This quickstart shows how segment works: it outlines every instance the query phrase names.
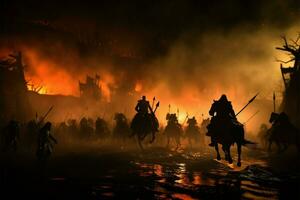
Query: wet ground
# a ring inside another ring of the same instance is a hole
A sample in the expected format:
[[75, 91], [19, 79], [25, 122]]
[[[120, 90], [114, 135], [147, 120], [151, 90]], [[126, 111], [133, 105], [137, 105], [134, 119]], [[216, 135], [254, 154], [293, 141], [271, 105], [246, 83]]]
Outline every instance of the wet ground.
[[7, 195], [11, 199], [21, 197], [45, 199], [229, 199], [300, 199], [300, 189], [299, 176], [295, 163], [293, 170], [282, 171], [278, 168], [273, 167], [280, 159], [273, 162], [268, 154], [258, 150], [248, 150], [244, 151], [242, 167], [238, 167], [234, 165], [229, 165], [225, 162], [214, 161], [215, 153], [213, 149], [186, 151], [188, 150], [174, 151], [159, 147], [151, 147], [142, 152], [138, 149], [122, 150], [114, 150], [105, 148], [77, 153], [71, 151], [54, 155], [43, 171], [33, 158], [21, 154], [13, 155], [1, 155], [1, 185], [2, 195]]

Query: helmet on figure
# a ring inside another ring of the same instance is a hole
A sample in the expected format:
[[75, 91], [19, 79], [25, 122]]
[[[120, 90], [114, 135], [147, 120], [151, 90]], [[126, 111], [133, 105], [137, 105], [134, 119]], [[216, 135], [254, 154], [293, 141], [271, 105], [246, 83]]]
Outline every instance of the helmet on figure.
[[228, 97], [224, 94], [223, 93], [219, 100], [220, 101], [224, 102], [228, 101], [227, 98]]

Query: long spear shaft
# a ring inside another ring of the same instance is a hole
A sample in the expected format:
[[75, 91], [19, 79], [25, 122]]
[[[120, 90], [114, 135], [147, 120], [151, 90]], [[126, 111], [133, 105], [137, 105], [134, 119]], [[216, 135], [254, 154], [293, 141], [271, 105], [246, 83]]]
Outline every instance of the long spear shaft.
[[248, 103], [234, 116], [238, 116], [248, 105], [254, 101], [256, 97], [259, 93], [257, 93], [254, 97], [250, 99]]
[[259, 113], [259, 110], [256, 112], [244, 122], [244, 124], [248, 123], [253, 117]]
[[159, 100], [158, 103], [157, 103], [154, 111], [153, 112], [154, 115], [156, 111], [160, 104]]
[[184, 121], [182, 125], [184, 125], [185, 124], [187, 120], [189, 115], [188, 114], [187, 112], [186, 119], [185, 117]]
[[273, 94], [273, 109], [275, 114], [276, 110], [276, 102], [275, 99], [276, 101], [275, 93], [274, 91]]

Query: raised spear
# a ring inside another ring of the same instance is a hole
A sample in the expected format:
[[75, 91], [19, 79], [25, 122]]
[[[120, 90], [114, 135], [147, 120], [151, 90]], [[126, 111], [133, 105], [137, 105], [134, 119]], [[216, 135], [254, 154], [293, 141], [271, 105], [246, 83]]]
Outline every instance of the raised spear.
[[155, 110], [152, 112], [155, 113], [160, 104], [159, 100], [156, 105]]
[[259, 93], [257, 93], [254, 97], [250, 99], [248, 103], [234, 116], [238, 116], [249, 104], [253, 102]]
[[182, 125], [184, 125], [186, 122], [189, 116], [188, 111], [186, 114], [186, 119], [185, 117], [184, 121]]
[[152, 110], [154, 108], [155, 100], [156, 100], [155, 95], [152, 100]]
[[276, 97], [275, 96], [275, 92], [273, 92], [273, 109], [275, 114], [276, 110], [276, 101], [275, 103]]

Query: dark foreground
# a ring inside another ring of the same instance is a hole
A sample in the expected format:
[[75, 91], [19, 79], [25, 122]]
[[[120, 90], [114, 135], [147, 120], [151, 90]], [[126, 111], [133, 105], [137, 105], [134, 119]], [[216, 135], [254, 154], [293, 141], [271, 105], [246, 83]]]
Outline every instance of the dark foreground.
[[300, 199], [300, 177], [298, 172], [299, 162], [291, 160], [285, 162], [286, 155], [275, 156], [271, 157], [259, 151], [244, 151], [243, 166], [240, 168], [215, 161], [215, 153], [212, 149], [201, 151], [185, 151], [177, 152], [168, 150], [164, 148], [156, 148], [152, 147], [142, 152], [136, 149], [126, 151], [106, 149], [93, 150], [76, 153], [70, 151], [63, 153], [54, 153], [46, 168], [42, 169], [36, 162], [33, 157], [17, 154], [1, 154], [1, 199], [87, 199]]

